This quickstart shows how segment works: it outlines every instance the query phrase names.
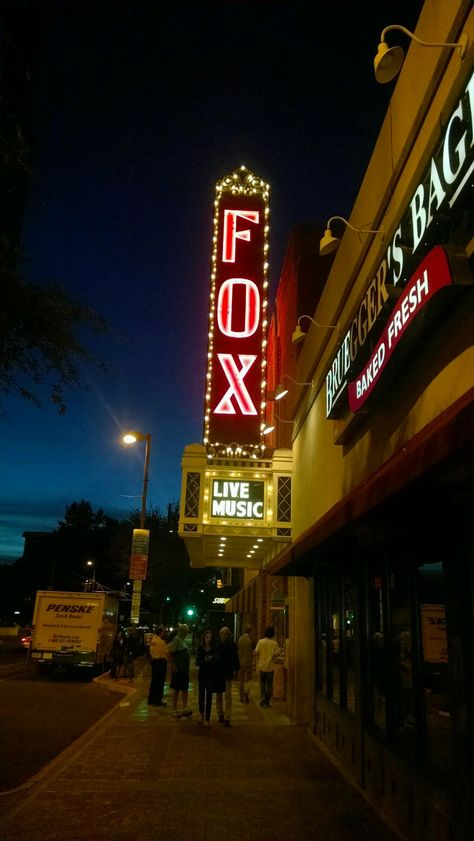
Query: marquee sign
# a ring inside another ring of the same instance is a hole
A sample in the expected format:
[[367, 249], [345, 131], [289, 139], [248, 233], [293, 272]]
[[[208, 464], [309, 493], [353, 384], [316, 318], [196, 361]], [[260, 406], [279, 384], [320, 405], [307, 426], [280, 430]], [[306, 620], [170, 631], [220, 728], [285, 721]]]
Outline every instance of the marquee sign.
[[236, 172], [220, 181], [216, 188], [209, 322], [209, 333], [204, 442], [209, 448], [221, 445], [243, 445], [255, 449], [262, 446], [262, 438], [265, 386], [268, 268], [268, 200], [269, 186], [242, 166]]
[[212, 481], [211, 517], [263, 520], [264, 516], [264, 503], [265, 481], [216, 480]]
[[[364, 295], [326, 375], [326, 418], [340, 417], [346, 410], [344, 395], [348, 396], [351, 412], [359, 410], [380, 379], [393, 349], [426, 300], [423, 284], [412, 288], [410, 278], [421, 278], [425, 267], [424, 257], [439, 243], [448, 243], [464, 235], [466, 243], [472, 236], [472, 231], [463, 231], [462, 213], [472, 211], [474, 175], [474, 73], [470, 78], [447, 123], [444, 128], [440, 144], [431, 159], [394, 234], [385, 256]], [[404, 330], [396, 329], [396, 341], [389, 346], [389, 327], [398, 323], [395, 319], [403, 319]], [[430, 253], [427, 270], [433, 283], [434, 273], [434, 251]], [[348, 380], [352, 378], [352, 384], [348, 390]], [[393, 301], [398, 299], [397, 305], [393, 309]], [[382, 334], [377, 342], [377, 334], [382, 330]], [[458, 227], [460, 236], [454, 236]]]

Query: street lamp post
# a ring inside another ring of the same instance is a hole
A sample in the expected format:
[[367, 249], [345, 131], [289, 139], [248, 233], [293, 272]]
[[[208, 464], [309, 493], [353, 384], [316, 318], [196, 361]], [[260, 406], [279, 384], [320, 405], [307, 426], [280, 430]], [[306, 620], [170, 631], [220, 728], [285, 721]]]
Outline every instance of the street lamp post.
[[[145, 441], [145, 455], [143, 479], [143, 486], [141, 499], [140, 522], [140, 529], [144, 529], [145, 523], [147, 496], [149, 478], [148, 477], [151, 442], [151, 433], [144, 434], [139, 432], [129, 432], [122, 437], [125, 444], [133, 444], [139, 441]], [[135, 624], [139, 624], [142, 584], [142, 579], [133, 579], [131, 621]]]
[[93, 592], [95, 592], [96, 586], [96, 570], [94, 561], [90, 560], [89, 559], [86, 563], [87, 568], [92, 568], [92, 586], [91, 588]]

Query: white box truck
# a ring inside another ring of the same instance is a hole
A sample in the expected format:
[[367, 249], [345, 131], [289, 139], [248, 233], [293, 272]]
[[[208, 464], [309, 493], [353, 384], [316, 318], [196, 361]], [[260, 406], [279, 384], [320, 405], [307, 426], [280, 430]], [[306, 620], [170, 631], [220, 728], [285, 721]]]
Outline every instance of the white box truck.
[[117, 631], [118, 601], [112, 597], [102, 592], [73, 592], [37, 591], [31, 637], [30, 656], [37, 664], [40, 674], [54, 674], [67, 669], [87, 669], [95, 674], [105, 670], [109, 651]]

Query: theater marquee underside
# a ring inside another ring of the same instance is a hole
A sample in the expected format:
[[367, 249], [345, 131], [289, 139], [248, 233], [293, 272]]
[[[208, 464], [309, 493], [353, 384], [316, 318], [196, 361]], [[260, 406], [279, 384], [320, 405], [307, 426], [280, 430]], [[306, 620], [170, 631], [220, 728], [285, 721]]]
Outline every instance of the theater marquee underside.
[[193, 567], [209, 567], [261, 569], [291, 540], [291, 450], [276, 450], [270, 458], [251, 461], [243, 459], [211, 458], [203, 445], [195, 444], [186, 447], [182, 463], [182, 481], [179, 532], [185, 543]]

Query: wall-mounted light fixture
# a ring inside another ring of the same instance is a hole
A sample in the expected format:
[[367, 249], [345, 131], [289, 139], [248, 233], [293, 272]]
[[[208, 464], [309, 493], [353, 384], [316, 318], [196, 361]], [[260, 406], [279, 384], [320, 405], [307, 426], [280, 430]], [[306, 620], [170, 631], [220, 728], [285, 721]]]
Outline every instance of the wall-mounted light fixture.
[[380, 83], [386, 83], [392, 80], [399, 72], [403, 63], [404, 57], [404, 51], [400, 46], [396, 46], [389, 48], [385, 40], [386, 33], [392, 30], [397, 30], [402, 32], [419, 44], [423, 46], [440, 48], [447, 47], [459, 50], [461, 60], [465, 57], [468, 45], [468, 39], [467, 35], [461, 35], [458, 42], [454, 43], [450, 42], [441, 43], [427, 42], [421, 40], [410, 31], [403, 26], [399, 25], [389, 25], [382, 31], [378, 48], [374, 61], [375, 78]]
[[[272, 398], [275, 402], [279, 400], [286, 396], [288, 392], [288, 388], [286, 388], [281, 382], [277, 387]], [[305, 382], [301, 382], [294, 380], [290, 375], [284, 374], [281, 379], [289, 379], [295, 384], [299, 386], [305, 386], [310, 385], [312, 388], [314, 385], [314, 381]]]
[[358, 228], [353, 226], [348, 220], [341, 216], [331, 216], [326, 225], [326, 229], [324, 234], [320, 241], [320, 255], [325, 256], [335, 250], [339, 246], [340, 238], [334, 236], [331, 229], [331, 223], [335, 220], [339, 220], [352, 230], [359, 233], [380, 233], [381, 229]]
[[[264, 427], [263, 431], [263, 435], [267, 435], [274, 431], [275, 425], [273, 421]], [[273, 419], [277, 419], [280, 423], [287, 424], [292, 424], [295, 422], [292, 420], [285, 420], [280, 417], [277, 413], [273, 413]]]
[[321, 324], [316, 321], [310, 316], [304, 314], [299, 317], [294, 331], [292, 335], [292, 343], [296, 344], [303, 340], [307, 334], [302, 331], [300, 324], [301, 319], [307, 319], [317, 326], [324, 329], [339, 329], [340, 327], [339, 321], [336, 325], [325, 325]]

